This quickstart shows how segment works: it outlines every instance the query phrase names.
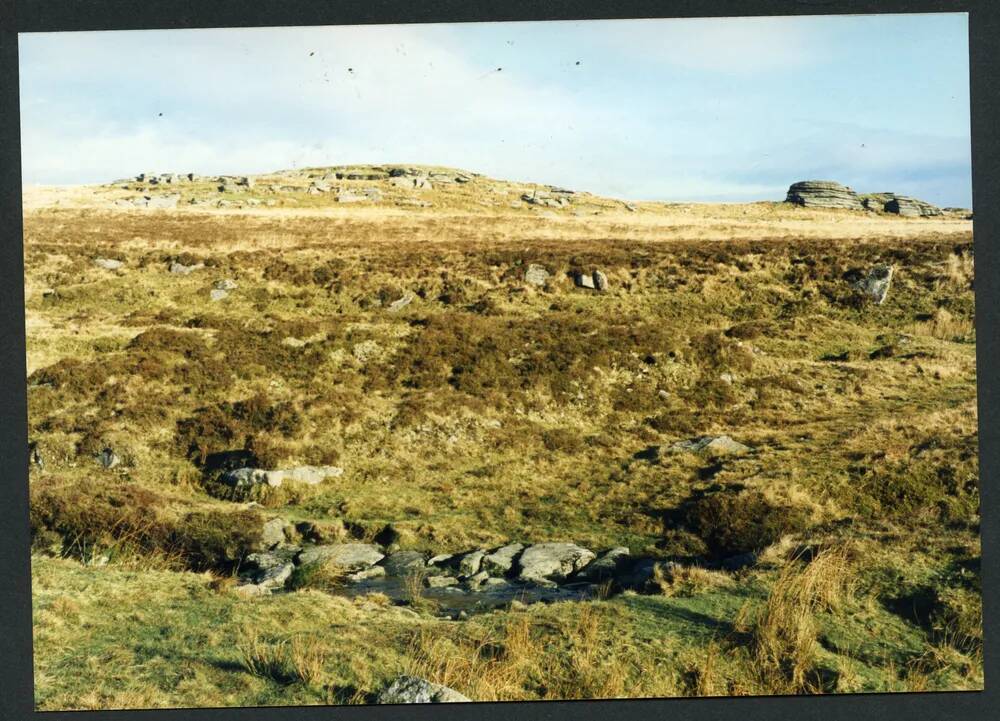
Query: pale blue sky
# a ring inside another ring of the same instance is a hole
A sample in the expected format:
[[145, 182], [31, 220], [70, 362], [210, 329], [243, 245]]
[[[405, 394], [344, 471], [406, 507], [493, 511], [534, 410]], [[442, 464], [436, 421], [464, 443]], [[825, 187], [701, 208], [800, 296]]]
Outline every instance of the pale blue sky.
[[832, 178], [862, 191], [895, 191], [945, 205], [971, 206], [967, 24], [966, 14], [506, 23], [21, 34], [20, 71], [24, 183], [99, 183], [141, 172], [253, 173], [292, 167], [354, 163], [425, 163], [456, 166], [502, 178], [552, 183], [625, 198], [694, 201], [782, 199], [791, 181]]

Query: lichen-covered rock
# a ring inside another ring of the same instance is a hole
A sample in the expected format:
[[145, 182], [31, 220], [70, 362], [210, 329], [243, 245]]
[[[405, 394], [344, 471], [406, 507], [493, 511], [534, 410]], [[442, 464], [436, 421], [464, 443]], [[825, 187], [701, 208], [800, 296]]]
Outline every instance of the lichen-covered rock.
[[435, 684], [418, 677], [405, 675], [397, 678], [387, 687], [380, 692], [377, 697], [377, 704], [443, 703], [468, 702], [472, 700], [446, 686]]
[[607, 551], [585, 566], [578, 573], [576, 578], [593, 582], [601, 582], [606, 580], [613, 579], [619, 575], [624, 567], [634, 561], [630, 554], [629, 547], [616, 547]]

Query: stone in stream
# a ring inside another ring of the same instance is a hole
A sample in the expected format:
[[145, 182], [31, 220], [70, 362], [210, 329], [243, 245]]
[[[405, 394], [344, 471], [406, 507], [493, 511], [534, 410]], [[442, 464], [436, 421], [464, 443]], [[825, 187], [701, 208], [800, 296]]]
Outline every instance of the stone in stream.
[[568, 576], [582, 568], [595, 558], [595, 554], [587, 549], [572, 543], [541, 543], [530, 546], [523, 551], [518, 561], [518, 578], [523, 581], [528, 581], [545, 585], [548, 582], [565, 580]]
[[303, 566], [318, 563], [333, 565], [345, 571], [354, 572], [365, 570], [377, 564], [384, 556], [379, 548], [371, 544], [347, 543], [316, 546], [305, 549], [297, 556], [296, 561], [298, 565]]
[[513, 543], [501, 547], [485, 555], [482, 560], [482, 568], [488, 572], [495, 575], [505, 575], [510, 571], [517, 556], [524, 548], [523, 544]]
[[424, 555], [415, 551], [400, 551], [387, 555], [380, 563], [385, 569], [387, 575], [395, 577], [403, 577], [423, 571], [425, 567]]
[[443, 588], [458, 585], [458, 579], [453, 576], [445, 575], [432, 575], [424, 578], [424, 584], [429, 588]]
[[415, 676], [404, 675], [397, 678], [387, 687], [378, 694], [376, 703], [381, 704], [443, 703], [468, 702], [472, 700], [446, 686], [435, 684]]
[[466, 577], [470, 577], [478, 573], [486, 552], [485, 550], [478, 550], [466, 554], [461, 557], [458, 563], [458, 569], [461, 575]]

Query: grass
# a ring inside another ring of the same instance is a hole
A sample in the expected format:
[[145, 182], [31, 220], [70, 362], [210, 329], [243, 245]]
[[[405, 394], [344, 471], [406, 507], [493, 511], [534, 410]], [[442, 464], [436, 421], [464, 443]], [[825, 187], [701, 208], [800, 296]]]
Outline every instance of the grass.
[[[397, 206], [405, 191], [392, 189], [379, 207], [338, 206], [325, 195], [267, 191], [268, 184], [308, 184], [309, 179], [274, 176], [233, 197], [276, 201], [244, 209], [183, 205], [188, 197], [218, 192], [196, 184], [182, 188], [182, 207], [172, 212], [110, 211], [106, 201], [135, 191], [96, 187], [26, 198], [25, 239], [30, 435], [46, 465], [31, 472], [39, 709], [367, 702], [394, 673], [417, 672], [480, 700], [973, 688], [982, 686], [973, 247], [969, 222], [951, 219], [916, 220], [759, 204], [720, 206], [643, 204], [632, 214], [612, 199], [581, 196], [553, 219], [508, 204], [531, 185], [474, 180], [426, 192], [432, 208]], [[296, 575], [297, 592], [247, 600], [230, 592], [231, 578], [272, 514], [287, 518], [308, 541], [371, 540], [391, 524], [403, 548], [437, 553], [517, 541], [576, 541], [596, 550], [627, 544], [634, 553], [685, 562], [658, 577], [659, 595], [612, 594], [594, 601], [441, 621], [415, 578], [408, 608], [331, 596], [340, 578]], [[221, 495], [214, 479], [227, 464], [280, 468], [304, 464], [341, 466], [345, 473], [306, 490], [282, 487], [252, 507]], [[878, 307], [853, 292], [843, 275], [884, 261], [896, 267], [890, 298]], [[708, 434], [727, 434], [752, 449], [743, 456], [649, 453], [649, 449]], [[602, 295], [575, 288], [569, 274], [580, 269], [606, 272], [610, 289]], [[709, 569], [727, 555], [756, 553], [757, 563], [738, 572]], [[551, 272], [544, 288], [526, 287], [523, 272], [533, 262]], [[210, 302], [212, 283], [227, 277], [238, 285], [224, 301]], [[205, 266], [183, 277], [166, 271], [172, 260]], [[105, 470], [93, 456], [112, 447], [122, 463]], [[124, 269], [106, 272], [93, 259], [121, 258]], [[396, 313], [388, 307], [406, 293], [414, 300]]]

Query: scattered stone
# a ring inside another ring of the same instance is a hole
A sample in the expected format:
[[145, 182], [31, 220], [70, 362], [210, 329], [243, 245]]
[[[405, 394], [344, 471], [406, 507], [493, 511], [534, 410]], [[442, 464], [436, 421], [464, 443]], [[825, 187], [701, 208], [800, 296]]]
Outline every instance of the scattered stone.
[[894, 271], [893, 265], [877, 265], [864, 275], [857, 271], [848, 271], [847, 278], [854, 288], [872, 299], [879, 305], [883, 304], [888, 294]]
[[116, 270], [121, 268], [124, 264], [121, 260], [102, 258], [98, 258], [94, 260], [95, 264], [102, 268], [109, 270]]
[[491, 573], [499, 575], [504, 575], [510, 571], [517, 556], [525, 547], [519, 543], [513, 543], [501, 547], [483, 556], [482, 563], [482, 568]]
[[235, 290], [239, 286], [237, 286], [236, 282], [230, 279], [221, 279], [223, 280], [216, 281], [213, 286], [216, 289], [227, 291]]
[[574, 274], [574, 282], [577, 287], [591, 289], [601, 292], [606, 291], [608, 286], [608, 279], [605, 273], [598, 270], [591, 273], [578, 272]]
[[381, 355], [383, 348], [375, 341], [369, 339], [356, 344], [352, 348], [352, 353], [357, 360], [362, 363], [366, 363], [371, 360]]
[[302, 551], [296, 559], [298, 564], [303, 566], [316, 563], [331, 564], [346, 571], [353, 572], [365, 570], [373, 566], [383, 559], [384, 555], [379, 548], [370, 544], [348, 543], [346, 544], [335, 544], [311, 547]]
[[824, 181], [814, 180], [797, 182], [791, 185], [786, 197], [786, 201], [807, 207], [833, 208], [857, 210], [861, 210], [863, 206], [857, 194], [850, 188], [833, 181]]
[[530, 264], [524, 274], [524, 280], [529, 284], [541, 287], [544, 286], [550, 276], [549, 272], [542, 266], [535, 264]]
[[402, 297], [391, 303], [388, 307], [388, 312], [395, 313], [401, 310], [407, 306], [413, 301], [415, 296], [411, 293], [405, 293]]
[[111, 469], [120, 464], [120, 457], [109, 447], [103, 449], [96, 457], [99, 464], [106, 469]]
[[523, 551], [518, 561], [519, 579], [524, 581], [541, 582], [565, 579], [574, 572], [579, 570], [595, 558], [595, 554], [590, 550], [571, 543], [542, 543], [530, 546]]
[[175, 261], [169, 265], [169, 273], [187, 275], [196, 270], [204, 267], [204, 263], [199, 263], [192, 265], [185, 265], [179, 262]]
[[212, 289], [210, 292], [210, 298], [212, 302], [219, 301], [225, 299], [229, 295], [228, 291], [220, 289]]
[[751, 448], [736, 441], [726, 434], [718, 436], [704, 436], [694, 439], [679, 441], [660, 449], [665, 449], [669, 452], [689, 452], [710, 455], [740, 455], [750, 452]]
[[404, 675], [399, 677], [378, 694], [376, 702], [380, 704], [444, 703], [469, 702], [470, 699], [448, 687], [435, 684], [418, 677]]
[[624, 202], [623, 205], [626, 209], [627, 210], [631, 212], [637, 212], [638, 208], [633, 204], [628, 202]]

